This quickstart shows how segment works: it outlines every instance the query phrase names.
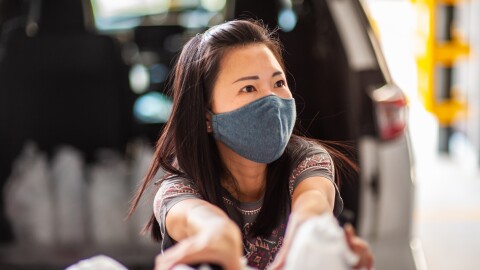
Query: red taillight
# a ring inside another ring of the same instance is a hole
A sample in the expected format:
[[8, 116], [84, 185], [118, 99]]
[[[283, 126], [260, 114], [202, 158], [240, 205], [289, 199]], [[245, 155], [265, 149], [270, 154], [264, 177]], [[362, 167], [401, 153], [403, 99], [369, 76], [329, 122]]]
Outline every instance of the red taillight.
[[407, 119], [407, 106], [404, 94], [396, 85], [387, 85], [372, 92], [372, 98], [375, 104], [375, 111], [379, 136], [383, 140], [391, 140], [396, 138], [403, 134], [406, 127]]

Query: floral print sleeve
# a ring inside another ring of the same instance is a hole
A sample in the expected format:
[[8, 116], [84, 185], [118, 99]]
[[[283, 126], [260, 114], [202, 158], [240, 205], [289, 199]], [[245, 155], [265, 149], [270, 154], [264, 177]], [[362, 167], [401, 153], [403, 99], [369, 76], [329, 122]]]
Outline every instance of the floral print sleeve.
[[328, 152], [324, 149], [320, 147], [315, 147], [319, 149], [313, 154], [307, 157], [298, 164], [297, 165], [290, 176], [289, 187], [290, 195], [292, 195], [295, 189], [300, 182], [310, 177], [316, 176], [320, 176], [331, 180], [335, 187], [335, 194], [334, 215], [339, 216], [343, 209], [343, 201], [341, 197], [337, 186], [335, 182], [335, 175], [334, 164], [332, 159]]
[[174, 242], [167, 233], [165, 223], [166, 219], [166, 215], [171, 208], [177, 203], [183, 200], [193, 198], [202, 199], [194, 183], [184, 178], [173, 176], [161, 181], [160, 186], [155, 196], [153, 208], [155, 217], [160, 227], [162, 238], [162, 251], [174, 244]]

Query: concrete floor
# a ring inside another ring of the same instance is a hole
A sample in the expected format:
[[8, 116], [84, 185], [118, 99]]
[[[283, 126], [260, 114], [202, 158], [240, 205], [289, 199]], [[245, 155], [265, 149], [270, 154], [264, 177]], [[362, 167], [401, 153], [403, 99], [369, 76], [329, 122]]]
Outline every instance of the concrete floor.
[[416, 170], [416, 195], [414, 225], [414, 234], [420, 240], [417, 244], [417, 248], [424, 252], [417, 262], [419, 269], [440, 270], [454, 269], [471, 270], [480, 269], [480, 169], [478, 157], [469, 142], [461, 135], [455, 134], [450, 143], [452, 151], [450, 155], [442, 155], [437, 152], [437, 120], [424, 109], [417, 94], [417, 80], [414, 41], [415, 21], [405, 18], [415, 18], [415, 12], [410, 1], [376, 0], [367, 1], [372, 15], [377, 23], [381, 38], [383, 50], [393, 77], [397, 83], [406, 93], [410, 102], [410, 114], [409, 119]]

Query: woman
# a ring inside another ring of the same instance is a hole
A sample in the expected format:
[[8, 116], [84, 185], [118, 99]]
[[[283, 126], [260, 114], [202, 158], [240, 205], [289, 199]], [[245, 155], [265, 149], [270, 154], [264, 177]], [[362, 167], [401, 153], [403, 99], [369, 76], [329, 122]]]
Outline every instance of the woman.
[[[289, 247], [299, 226], [310, 218], [326, 213], [340, 214], [343, 206], [336, 183], [334, 167], [330, 154], [338, 161], [352, 165], [345, 157], [321, 144], [298, 135], [292, 135], [296, 118], [295, 102], [288, 87], [279, 42], [259, 23], [248, 21], [232, 21], [211, 28], [203, 34], [196, 35], [184, 47], [179, 57], [172, 75], [173, 110], [158, 142], [152, 165], [133, 202], [132, 211], [136, 208], [141, 196], [152, 181], [159, 169], [166, 171], [166, 176], [156, 182], [159, 187], [154, 200], [154, 214], [147, 227], [151, 229], [153, 237], [162, 243], [162, 248], [165, 252], [156, 258], [156, 269], [169, 269], [175, 265], [208, 262], [220, 265], [225, 269], [239, 269], [241, 256], [246, 256], [249, 265], [259, 269], [281, 269], [285, 262]], [[350, 248], [360, 256], [358, 267], [371, 267], [372, 257], [367, 245], [348, 228], [346, 233]]]

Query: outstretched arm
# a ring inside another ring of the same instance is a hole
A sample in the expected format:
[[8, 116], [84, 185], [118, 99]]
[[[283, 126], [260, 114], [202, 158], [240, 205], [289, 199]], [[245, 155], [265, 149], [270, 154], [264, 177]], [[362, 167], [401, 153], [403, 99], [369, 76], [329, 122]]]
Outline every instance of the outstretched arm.
[[269, 269], [283, 269], [291, 245], [300, 225], [308, 219], [308, 218], [316, 216], [328, 211], [333, 211], [335, 188], [331, 181], [323, 177], [311, 177], [302, 181], [295, 189], [292, 196], [292, 210], [290, 215], [283, 245], [276, 257], [274, 262]]
[[239, 270], [242, 253], [242, 246], [241, 233], [237, 225], [232, 221], [228, 217], [221, 209], [207, 202], [200, 199], [186, 199], [174, 205], [167, 214], [166, 219], [166, 228], [170, 237], [179, 242], [163, 254], [157, 256], [155, 263], [155, 270], [171, 269], [174, 265], [181, 264], [214, 263], [220, 265], [227, 270]]
[[[298, 184], [292, 195], [292, 208], [287, 229], [284, 243], [275, 260], [270, 269], [283, 269], [291, 245], [298, 229], [304, 222], [310, 218], [326, 213], [332, 213], [334, 205], [335, 195], [335, 186], [330, 180], [324, 177], [310, 177]], [[371, 268], [373, 263], [373, 257], [366, 242], [357, 237], [351, 228], [346, 230], [346, 236], [350, 249], [360, 257], [359, 263], [354, 267], [364, 267]]]

